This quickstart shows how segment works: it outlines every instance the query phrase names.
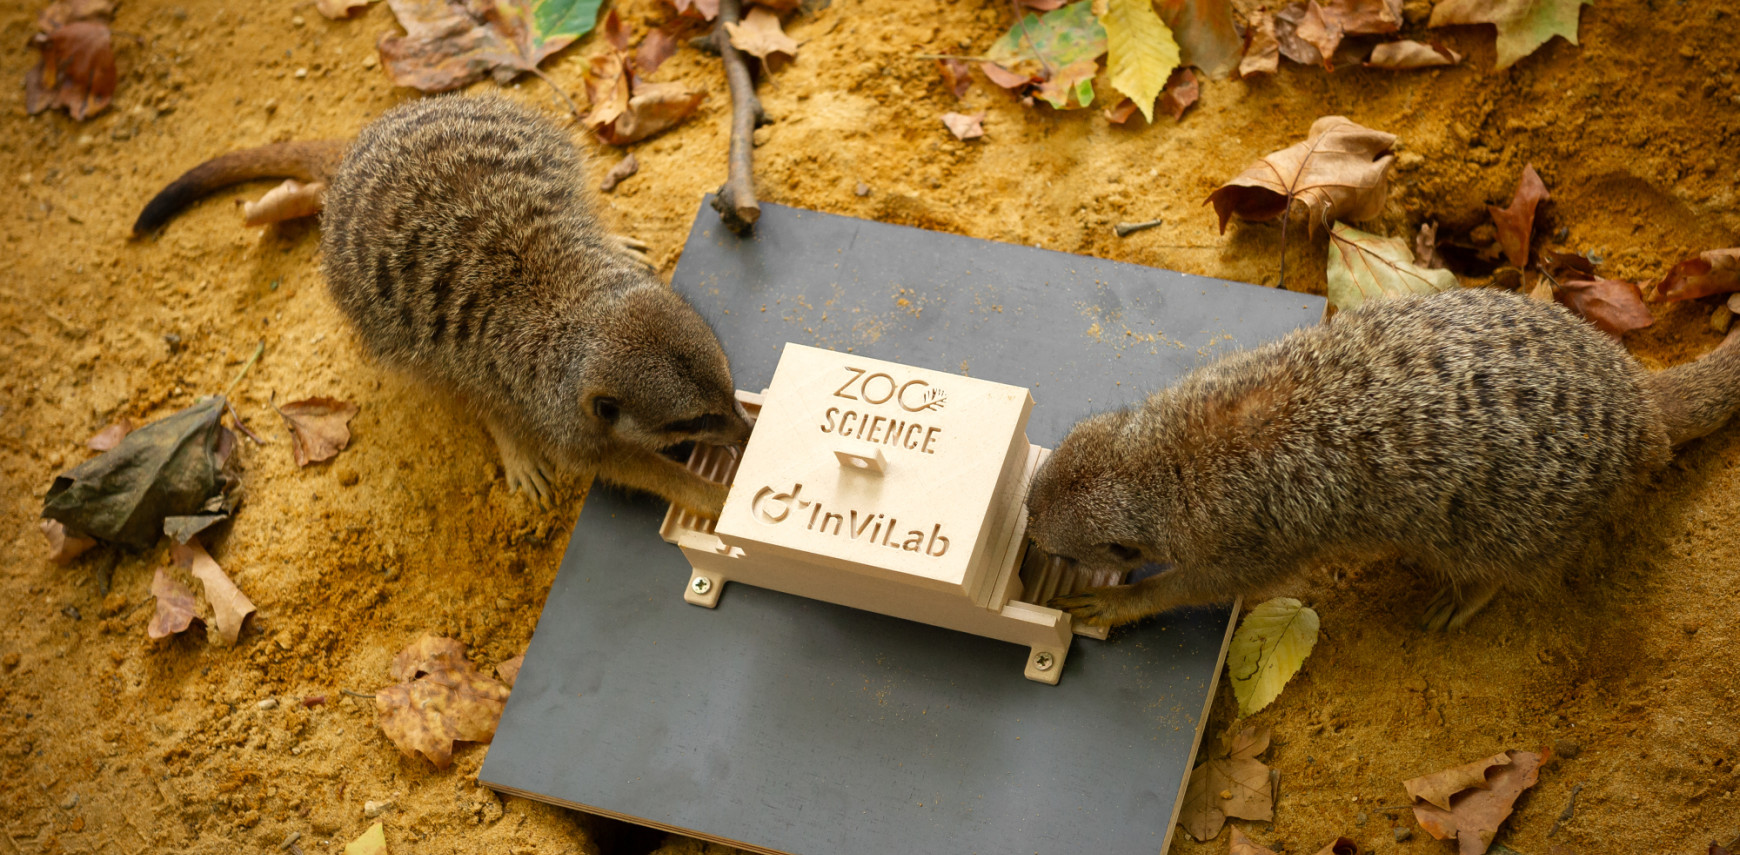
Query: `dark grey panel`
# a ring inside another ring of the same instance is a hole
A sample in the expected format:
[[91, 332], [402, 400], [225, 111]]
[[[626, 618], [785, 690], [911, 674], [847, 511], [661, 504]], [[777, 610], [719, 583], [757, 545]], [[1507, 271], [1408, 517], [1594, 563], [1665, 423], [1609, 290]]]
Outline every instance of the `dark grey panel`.
[[[1173, 614], [1100, 642], [1078, 638], [1056, 688], [1023, 679], [1024, 648], [732, 583], [713, 612], [685, 604], [680, 596], [690, 571], [680, 552], [657, 537], [663, 503], [597, 488], [587, 500], [480, 778], [498, 788], [753, 848], [813, 855], [856, 853], [1154, 853], [1164, 846], [1215, 680], [1231, 612], [1219, 607]], [[829, 347], [1033, 387], [1032, 441], [1053, 446], [1076, 419], [1093, 410], [1132, 401], [1224, 349], [1256, 344], [1319, 318], [1322, 299], [1182, 274], [768, 205], [752, 239], [731, 236], [703, 204], [673, 281], [720, 331], [740, 388], [762, 389], [786, 340]]]

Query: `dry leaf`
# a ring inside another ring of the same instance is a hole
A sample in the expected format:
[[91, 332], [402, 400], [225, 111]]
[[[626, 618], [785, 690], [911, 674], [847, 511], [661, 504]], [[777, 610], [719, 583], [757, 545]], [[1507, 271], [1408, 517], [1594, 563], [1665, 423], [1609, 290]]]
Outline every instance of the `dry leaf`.
[[1580, 279], [1594, 279], [1596, 270], [1594, 262], [1582, 255], [1569, 252], [1543, 249], [1538, 252], [1538, 265], [1540, 269], [1555, 280]]
[[1458, 287], [1458, 280], [1449, 270], [1423, 268], [1415, 263], [1405, 240], [1371, 234], [1337, 222], [1332, 229], [1328, 246], [1327, 295], [1331, 304], [1339, 311], [1354, 309], [1372, 300], [1414, 294], [1430, 294]]
[[1235, 12], [1229, 0], [1156, 0], [1158, 13], [1178, 45], [1181, 65], [1192, 66], [1213, 79], [1226, 78], [1239, 64], [1243, 42], [1238, 30]]
[[392, 677], [406, 682], [376, 692], [377, 717], [384, 732], [409, 758], [422, 753], [443, 770], [450, 765], [455, 741], [488, 743], [492, 738], [510, 689], [502, 683], [478, 672], [464, 656], [464, 645], [452, 639], [425, 636], [396, 656], [391, 669]]
[[397, 19], [407, 32], [403, 36], [385, 35], [379, 40], [379, 53], [394, 84], [439, 93], [467, 85], [489, 75], [504, 85], [522, 72], [534, 71], [544, 59], [594, 29], [601, 0], [469, 0], [465, 4], [443, 0], [387, 0]]
[[789, 59], [795, 58], [798, 44], [783, 31], [777, 14], [765, 8], [751, 8], [741, 23], [725, 23], [732, 45], [766, 62], [773, 54], [782, 54]]
[[293, 455], [298, 467], [328, 460], [347, 447], [350, 437], [348, 422], [359, 413], [359, 407], [353, 403], [325, 397], [315, 397], [287, 403], [281, 408], [271, 401], [271, 406], [283, 418], [291, 433]]
[[1537, 205], [1550, 198], [1546, 187], [1532, 165], [1526, 165], [1520, 180], [1517, 190], [1509, 207], [1487, 206], [1496, 225], [1499, 242], [1511, 264], [1519, 268], [1526, 267]]
[[706, 96], [705, 91], [691, 91], [676, 83], [656, 83], [642, 79], [662, 62], [667, 50], [662, 39], [649, 35], [637, 51], [629, 51], [627, 30], [614, 10], [607, 15], [603, 31], [612, 51], [592, 57], [584, 77], [592, 110], [581, 120], [609, 144], [622, 145], [637, 141], [672, 127], [694, 112]]
[[1740, 248], [1707, 251], [1677, 264], [1656, 287], [1657, 298], [1669, 301], [1688, 300], [1716, 294], [1740, 291]]
[[942, 121], [951, 133], [959, 140], [965, 141], [982, 137], [984, 133], [982, 122], [988, 113], [982, 112], [971, 114], [964, 114], [951, 112], [945, 114], [941, 117]]
[[1509, 753], [1501, 753], [1494, 756], [1404, 781], [1403, 786], [1411, 799], [1424, 800], [1445, 810], [1451, 810], [1450, 797], [1470, 788], [1487, 789], [1486, 773], [1493, 766], [1510, 764], [1511, 760]]
[[26, 105], [28, 113], [33, 115], [48, 109], [64, 108], [73, 119], [82, 121], [102, 111], [111, 102], [118, 80], [110, 30], [106, 21], [88, 18], [70, 21], [33, 37], [31, 43], [42, 52], [39, 64], [26, 73]]
[[1622, 337], [1625, 333], [1650, 326], [1654, 319], [1643, 299], [1638, 285], [1627, 281], [1610, 279], [1594, 280], [1574, 280], [1561, 283], [1555, 290], [1556, 298], [1572, 311], [1616, 338]]
[[1594, 0], [1444, 0], [1434, 6], [1428, 27], [1470, 24], [1494, 24], [1498, 30], [1496, 69], [1504, 69], [1533, 52], [1555, 35], [1563, 36], [1573, 45], [1578, 43], [1578, 22], [1581, 6]]
[[1355, 842], [1345, 837], [1339, 837], [1319, 851], [1314, 855], [1359, 855], [1359, 848]]
[[499, 663], [495, 668], [498, 678], [510, 688], [514, 685], [525, 658], [524, 653]]
[[650, 75], [668, 59], [675, 54], [677, 47], [674, 37], [663, 28], [654, 28], [643, 40], [634, 52], [633, 67], [638, 73]]
[[269, 191], [256, 202], [245, 202], [243, 208], [244, 226], [259, 226], [320, 214], [325, 186], [324, 182], [304, 183], [288, 178], [283, 183]]
[[219, 635], [226, 644], [233, 645], [237, 640], [246, 617], [255, 611], [255, 607], [195, 538], [185, 543], [171, 543], [171, 556], [177, 565], [189, 570], [203, 584], [206, 598], [213, 608], [213, 623]]
[[1064, 5], [1069, 0], [1016, 0], [1017, 6], [1040, 11], [1049, 11], [1057, 9]]
[[1151, 123], [1154, 101], [1179, 66], [1180, 52], [1171, 32], [1156, 13], [1151, 0], [1108, 0], [1107, 10], [1098, 17], [1107, 35], [1107, 69], [1112, 87], [1130, 98]]
[[989, 81], [1001, 88], [1013, 90], [1040, 81], [1037, 77], [1008, 70], [993, 62], [981, 62], [977, 64]]
[[93, 451], [102, 452], [109, 451], [118, 446], [121, 440], [135, 428], [130, 419], [124, 418], [109, 425], [90, 438], [85, 445]]
[[1177, 121], [1182, 119], [1184, 112], [1198, 100], [1200, 89], [1196, 76], [1190, 69], [1182, 67], [1174, 70], [1160, 96], [1159, 107]]
[[1281, 55], [1297, 64], [1312, 65], [1326, 62], [1325, 58], [1319, 50], [1300, 36], [1297, 31], [1303, 23], [1308, 11], [1307, 5], [1303, 3], [1295, 3], [1284, 7], [1274, 14], [1273, 21], [1278, 49]]
[[1441, 269], [1446, 267], [1444, 260], [1437, 247], [1437, 224], [1433, 222], [1423, 222], [1415, 238], [1414, 249], [1415, 262], [1421, 267], [1428, 269]]
[[388, 855], [388, 851], [382, 823], [376, 822], [360, 836], [345, 846], [343, 855]]
[[155, 600], [155, 610], [148, 627], [148, 636], [153, 639], [160, 639], [185, 631], [196, 616], [194, 594], [183, 584], [160, 567], [155, 572], [150, 590]]
[[609, 144], [624, 145], [649, 137], [675, 126], [694, 112], [708, 94], [704, 91], [692, 91], [677, 83], [661, 83], [641, 82], [637, 80], [632, 85], [632, 93], [625, 111], [608, 125], [596, 129], [602, 140]]
[[62, 522], [55, 520], [45, 519], [40, 521], [39, 527], [48, 542], [49, 551], [48, 560], [53, 563], [62, 565], [69, 564], [80, 555], [97, 545], [97, 541], [93, 538], [68, 532]]
[[1417, 822], [1436, 839], [1457, 839], [1459, 855], [1484, 855], [1521, 792], [1535, 784], [1545, 753], [1511, 751], [1503, 755], [1505, 762], [1487, 767], [1480, 785], [1447, 795], [1448, 808], [1428, 802], [1414, 803], [1413, 810]]
[[1395, 158], [1390, 151], [1396, 139], [1393, 135], [1365, 128], [1341, 116], [1328, 116], [1314, 122], [1305, 141], [1264, 157], [1208, 196], [1219, 217], [1222, 233], [1232, 216], [1255, 221], [1273, 220], [1287, 214], [1296, 199], [1309, 215], [1313, 230], [1336, 219], [1355, 221], [1367, 219], [1381, 212], [1388, 196], [1388, 172]]
[[1228, 855], [1276, 855], [1273, 851], [1255, 843], [1245, 836], [1239, 828], [1235, 826], [1231, 833]]
[[1090, 59], [1080, 61], [1056, 70], [1051, 77], [1042, 84], [1035, 93], [1056, 109], [1062, 110], [1090, 107], [1094, 97], [1092, 81], [1099, 71], [1097, 61]]
[[1325, 11], [1321, 5], [1315, 2], [1308, 2], [1304, 12], [1295, 29], [1295, 34], [1298, 39], [1309, 45], [1316, 53], [1323, 67], [1327, 70], [1333, 70], [1333, 55], [1344, 35], [1343, 31], [1334, 20], [1327, 18]]
[[1266, 750], [1270, 741], [1270, 729], [1251, 726], [1230, 737], [1224, 736], [1217, 741], [1216, 756], [1196, 767], [1188, 780], [1183, 804], [1178, 821], [1197, 840], [1202, 841], [1217, 836], [1228, 817], [1256, 820], [1271, 820], [1273, 816], [1273, 794], [1269, 779], [1269, 768], [1255, 757]]
[[1274, 74], [1278, 69], [1280, 49], [1277, 39], [1275, 17], [1265, 9], [1259, 8], [1249, 13], [1246, 26], [1243, 57], [1238, 67], [1239, 77], [1246, 78], [1259, 74]]
[[957, 99], [963, 98], [971, 85], [970, 65], [962, 60], [951, 58], [937, 59], [939, 72], [945, 84], [946, 89]]
[[1401, 0], [1329, 0], [1325, 4], [1311, 0], [1298, 27], [1298, 36], [1313, 45], [1321, 55], [1325, 68], [1331, 67], [1333, 54], [1346, 35], [1376, 35], [1396, 32], [1402, 23]]
[[601, 192], [610, 193], [624, 180], [638, 172], [638, 160], [632, 152], [612, 166], [603, 178], [600, 185]]
[[670, 0], [671, 4], [679, 14], [700, 16], [704, 21], [712, 21], [718, 16], [719, 0]]
[[315, 5], [318, 12], [329, 19], [341, 20], [349, 17], [359, 10], [366, 8], [372, 0], [316, 0]]
[[1135, 102], [1129, 99], [1125, 98], [1113, 106], [1105, 109], [1103, 113], [1109, 122], [1121, 125], [1138, 112]]
[[1406, 70], [1440, 66], [1455, 65], [1462, 57], [1454, 51], [1436, 42], [1426, 43], [1410, 40], [1403, 40], [1378, 44], [1364, 65], [1368, 67], [1395, 70]]

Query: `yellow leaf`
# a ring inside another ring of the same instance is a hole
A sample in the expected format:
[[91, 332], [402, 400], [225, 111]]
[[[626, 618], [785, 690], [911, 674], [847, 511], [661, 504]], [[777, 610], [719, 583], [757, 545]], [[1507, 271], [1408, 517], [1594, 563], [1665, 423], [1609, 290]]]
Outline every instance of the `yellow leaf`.
[[344, 855], [387, 855], [388, 851], [382, 824], [378, 822], [370, 827], [365, 833], [347, 845], [344, 850]]
[[1330, 303], [1339, 311], [1357, 308], [1370, 300], [1413, 294], [1423, 295], [1458, 288], [1458, 280], [1449, 270], [1424, 268], [1418, 265], [1406, 241], [1373, 234], [1336, 222], [1331, 230], [1327, 266], [1327, 292]]
[[1229, 651], [1228, 670], [1241, 716], [1248, 716], [1264, 708], [1275, 699], [1312, 650], [1318, 634], [1319, 621], [1316, 613], [1295, 599], [1282, 597], [1270, 600], [1255, 607], [1236, 630]]
[[1179, 48], [1171, 32], [1153, 9], [1151, 0], [1109, 0], [1106, 12], [1100, 20], [1107, 34], [1108, 66], [1112, 86], [1132, 99], [1147, 120], [1152, 121], [1154, 101], [1180, 60]]

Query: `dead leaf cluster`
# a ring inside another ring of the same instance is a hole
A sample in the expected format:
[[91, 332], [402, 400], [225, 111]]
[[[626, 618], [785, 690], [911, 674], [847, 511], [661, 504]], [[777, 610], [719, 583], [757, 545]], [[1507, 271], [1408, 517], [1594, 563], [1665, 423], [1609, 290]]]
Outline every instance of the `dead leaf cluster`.
[[1313, 232], [1334, 220], [1359, 221], [1380, 214], [1388, 197], [1388, 182], [1396, 136], [1359, 125], [1343, 117], [1329, 116], [1315, 120], [1304, 141], [1261, 158], [1206, 199], [1215, 207], [1222, 233], [1232, 217], [1253, 221], [1271, 221], [1286, 215], [1297, 201], [1310, 220]]
[[208, 618], [199, 608], [192, 589], [161, 566], [156, 570], [150, 589], [155, 601], [155, 610], [148, 627], [148, 636], [153, 639], [162, 639], [185, 631], [196, 618], [211, 626], [218, 640], [227, 646], [235, 644], [246, 618], [255, 611], [254, 605], [203, 547], [197, 538], [191, 538], [185, 543], [172, 543], [168, 561], [201, 583], [210, 614]]
[[594, 28], [600, 0], [468, 0], [462, 4], [445, 0], [387, 0], [405, 34], [384, 34], [377, 45], [384, 65], [394, 83], [428, 93], [453, 90], [491, 75], [502, 85], [525, 72], [542, 75], [538, 65]]
[[1211, 758], [1194, 768], [1188, 780], [1178, 823], [1196, 840], [1205, 841], [1218, 835], [1228, 818], [1267, 821], [1273, 818], [1274, 793], [1269, 767], [1256, 758], [1270, 747], [1271, 733], [1268, 727], [1249, 726], [1235, 734], [1225, 734], [1218, 738]]
[[114, 8], [112, 0], [58, 0], [39, 12], [36, 31], [30, 43], [42, 53], [38, 65], [27, 72], [25, 80], [27, 113], [34, 115], [49, 109], [63, 109], [75, 120], [83, 121], [96, 115], [109, 105], [119, 80], [109, 24]]
[[665, 30], [653, 29], [634, 50], [629, 47], [630, 37], [626, 26], [614, 10], [607, 15], [602, 34], [609, 50], [592, 58], [584, 77], [592, 108], [582, 120], [606, 143], [624, 145], [646, 138], [676, 125], [695, 111], [706, 96], [706, 91], [692, 91], [675, 82], [653, 82], [646, 78], [677, 50], [674, 38]]
[[1483, 855], [1491, 845], [1499, 829], [1524, 791], [1536, 783], [1539, 771], [1549, 752], [1544, 749], [1538, 753], [1511, 750], [1476, 761], [1405, 781], [1403, 785], [1413, 803], [1413, 812], [1420, 826], [1439, 840], [1456, 840], [1459, 855]]
[[391, 677], [401, 683], [379, 690], [375, 696], [379, 724], [386, 735], [408, 758], [422, 753], [443, 770], [451, 764], [455, 742], [490, 743], [518, 668], [517, 657], [497, 667], [507, 684], [479, 672], [465, 656], [465, 646], [456, 640], [426, 635], [397, 654], [390, 669]]

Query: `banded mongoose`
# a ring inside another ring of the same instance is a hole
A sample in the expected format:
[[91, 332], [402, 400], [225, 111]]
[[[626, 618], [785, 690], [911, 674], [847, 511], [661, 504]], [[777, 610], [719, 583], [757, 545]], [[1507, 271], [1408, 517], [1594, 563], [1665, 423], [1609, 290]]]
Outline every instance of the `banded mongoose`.
[[652, 492], [696, 511], [718, 515], [727, 488], [692, 473], [660, 452], [689, 441], [740, 444], [750, 432], [736, 401], [726, 356], [707, 322], [601, 226], [588, 193], [582, 154], [554, 122], [501, 97], [441, 96], [401, 104], [364, 128], [354, 142], [286, 143], [226, 155], [195, 168], [151, 200], [134, 228], [137, 235], [159, 228], [180, 208], [219, 187], [258, 177], [290, 177], [327, 182], [321, 226], [322, 267], [332, 296], [367, 348], [378, 358], [453, 394], [484, 421], [498, 445], [509, 484], [548, 505], [554, 468], [591, 470], [607, 481]]
[[1668, 462], [1672, 448], [1719, 428], [1740, 405], [1740, 335], [1731, 334], [1715, 351], [1694, 362], [1651, 374], [1609, 337], [1558, 306], [1487, 288], [1387, 299], [1203, 367], [1136, 407], [1093, 415], [1075, 426], [1037, 474], [1028, 496], [1029, 530], [1039, 547], [1092, 567], [1134, 569], [1151, 562], [1172, 567], [1133, 585], [1098, 588], [1052, 602], [1091, 625], [1116, 625], [1183, 606], [1223, 602], [1261, 592], [1317, 561], [1401, 554], [1444, 582], [1423, 620], [1427, 629], [1460, 628], [1503, 588], [1540, 590]]

